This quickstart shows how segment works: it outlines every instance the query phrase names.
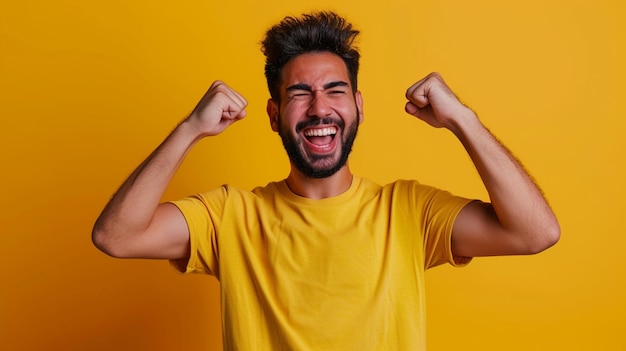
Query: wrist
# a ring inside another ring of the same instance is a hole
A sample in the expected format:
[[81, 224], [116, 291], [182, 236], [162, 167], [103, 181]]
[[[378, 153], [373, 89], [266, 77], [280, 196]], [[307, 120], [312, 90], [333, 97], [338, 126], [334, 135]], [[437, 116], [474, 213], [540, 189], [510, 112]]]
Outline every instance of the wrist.
[[191, 146], [206, 136], [199, 127], [193, 118], [187, 117], [176, 127], [175, 132], [183, 138], [188, 141]]
[[448, 129], [460, 139], [468, 135], [473, 135], [472, 130], [483, 127], [476, 113], [468, 107], [464, 106], [464, 108], [455, 114], [456, 118], [452, 119]]

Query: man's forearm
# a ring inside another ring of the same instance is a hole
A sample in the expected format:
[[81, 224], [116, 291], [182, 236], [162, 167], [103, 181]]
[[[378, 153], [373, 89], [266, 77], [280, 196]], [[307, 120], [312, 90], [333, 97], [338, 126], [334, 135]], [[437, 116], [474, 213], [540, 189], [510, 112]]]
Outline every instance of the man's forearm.
[[183, 122], [178, 126], [126, 180], [110, 200], [95, 223], [93, 231], [93, 242], [102, 250], [109, 253], [114, 250], [112, 244], [123, 242], [125, 238], [140, 234], [147, 229], [151, 222], [165, 190], [186, 155], [198, 139], [193, 130], [187, 123]]
[[181, 258], [188, 254], [189, 234], [186, 221], [179, 210], [170, 204], [160, 204], [163, 193], [183, 160], [194, 144], [204, 137], [218, 135], [231, 125], [245, 117], [247, 102], [242, 96], [221, 81], [215, 81], [201, 99], [193, 111], [137, 169], [129, 177], [111, 199], [94, 225], [92, 236], [94, 244], [103, 251], [115, 257]]
[[478, 172], [490, 196], [491, 205], [500, 225], [506, 232], [515, 235], [527, 245], [527, 252], [541, 251], [558, 240], [559, 232], [559, 226], [554, 214], [547, 203], [541, 191], [519, 161], [485, 128], [472, 111], [468, 109], [466, 118], [461, 118], [453, 131], [462, 143], [473, 161]]

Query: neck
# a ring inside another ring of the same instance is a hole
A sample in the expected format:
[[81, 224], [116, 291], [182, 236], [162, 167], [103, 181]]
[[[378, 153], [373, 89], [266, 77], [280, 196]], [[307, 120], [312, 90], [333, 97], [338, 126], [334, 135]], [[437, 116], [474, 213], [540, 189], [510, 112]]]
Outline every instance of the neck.
[[304, 175], [292, 166], [291, 171], [286, 181], [287, 184], [291, 191], [297, 195], [307, 198], [317, 200], [336, 196], [341, 194], [348, 190], [352, 184], [353, 176], [347, 164], [337, 172], [331, 176], [326, 178], [311, 178]]

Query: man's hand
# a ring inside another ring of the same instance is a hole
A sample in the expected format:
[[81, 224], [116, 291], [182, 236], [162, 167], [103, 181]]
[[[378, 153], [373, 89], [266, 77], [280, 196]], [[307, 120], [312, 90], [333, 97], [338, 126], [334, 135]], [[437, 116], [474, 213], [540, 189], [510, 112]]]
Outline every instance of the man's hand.
[[201, 137], [218, 135], [233, 123], [245, 117], [246, 113], [245, 108], [248, 102], [238, 93], [221, 81], [215, 81], [210, 87], [188, 118], [187, 121], [199, 132]]
[[473, 113], [469, 108], [462, 104], [438, 73], [432, 73], [414, 84], [407, 90], [406, 97], [408, 100], [405, 107], [406, 112], [424, 121], [434, 127], [439, 128], [443, 127], [451, 130], [454, 132], [458, 126], [459, 118], [464, 118], [469, 113], [473, 115]]

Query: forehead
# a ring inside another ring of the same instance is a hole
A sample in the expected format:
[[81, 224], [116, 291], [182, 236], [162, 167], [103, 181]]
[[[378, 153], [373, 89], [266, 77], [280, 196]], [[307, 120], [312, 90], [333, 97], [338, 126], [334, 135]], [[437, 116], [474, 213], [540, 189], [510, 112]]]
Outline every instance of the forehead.
[[315, 87], [321, 87], [330, 82], [342, 81], [350, 84], [348, 72], [346, 64], [338, 55], [328, 52], [313, 52], [299, 55], [290, 61], [283, 67], [281, 89], [283, 92], [286, 87], [296, 84], [306, 84]]

